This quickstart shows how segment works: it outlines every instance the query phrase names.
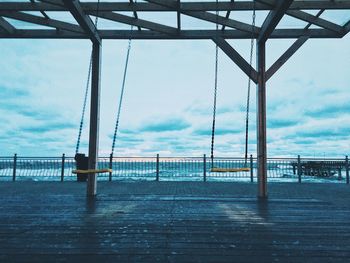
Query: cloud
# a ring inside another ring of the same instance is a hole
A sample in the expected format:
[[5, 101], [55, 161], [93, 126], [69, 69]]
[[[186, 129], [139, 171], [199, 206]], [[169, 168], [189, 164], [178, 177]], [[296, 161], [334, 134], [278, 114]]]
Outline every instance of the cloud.
[[144, 125], [144, 126], [140, 128], [141, 133], [142, 132], [160, 132], [179, 131], [184, 130], [192, 126], [186, 121], [182, 119], [176, 119], [178, 118], [174, 119], [170, 119], [161, 121], [156, 121], [152, 123]]
[[350, 103], [345, 103], [347, 104], [335, 105], [329, 105], [325, 106], [322, 108], [310, 110], [305, 112], [305, 115], [310, 117], [317, 118], [325, 118], [334, 117], [338, 116], [342, 114], [348, 114], [350, 111]]
[[62, 122], [57, 123], [49, 123], [32, 126], [23, 127], [22, 126], [21, 131], [25, 132], [34, 133], [42, 133], [59, 130], [69, 129], [73, 129], [77, 128], [77, 125], [72, 123], [64, 122]]
[[3, 86], [0, 86], [0, 89], [1, 99], [4, 99], [4, 101], [15, 98], [17, 99], [21, 97], [29, 96], [30, 94], [27, 90], [19, 88], [11, 88]]
[[[215, 130], [215, 135], [224, 135], [233, 134], [237, 134], [242, 132], [242, 130], [236, 130], [228, 128], [219, 128]], [[192, 134], [192, 135], [201, 136], [211, 136], [212, 132], [210, 128], [206, 129], [198, 129], [193, 131]]]
[[282, 128], [296, 125], [300, 122], [295, 120], [289, 119], [268, 119], [268, 123], [267, 124], [268, 128]]

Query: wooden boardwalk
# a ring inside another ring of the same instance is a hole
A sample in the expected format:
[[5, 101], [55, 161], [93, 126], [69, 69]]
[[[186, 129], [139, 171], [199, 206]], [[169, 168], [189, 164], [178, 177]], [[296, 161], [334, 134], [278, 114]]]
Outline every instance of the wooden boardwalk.
[[269, 201], [258, 201], [256, 197], [256, 184], [244, 183], [161, 182], [138, 182], [134, 183], [102, 182], [98, 184], [98, 197], [94, 200], [87, 200], [85, 195], [86, 183], [66, 182], [0, 182], [0, 262], [175, 262], [350, 262], [350, 186], [341, 184], [317, 184], [275, 183], [269, 185]]

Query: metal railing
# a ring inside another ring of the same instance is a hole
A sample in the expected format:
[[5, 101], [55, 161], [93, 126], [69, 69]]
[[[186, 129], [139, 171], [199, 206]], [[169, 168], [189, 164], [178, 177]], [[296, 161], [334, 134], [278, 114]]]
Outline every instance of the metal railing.
[[[210, 158], [205, 156], [199, 157], [162, 157], [158, 155], [153, 157], [99, 157], [98, 169], [109, 168], [113, 169], [111, 173], [99, 174], [98, 180], [149, 180], [164, 181], [168, 180], [179, 181], [238, 181], [257, 182], [257, 165], [256, 158], [251, 157], [246, 161], [242, 158], [215, 158], [212, 163]], [[299, 156], [295, 158], [268, 158], [267, 165], [268, 182], [345, 182], [349, 185], [349, 161], [347, 156], [343, 159], [321, 158], [302, 158]], [[19, 180], [30, 180], [71, 181], [76, 180], [76, 176], [72, 172], [76, 166], [75, 161], [73, 157], [66, 157], [64, 154], [60, 157], [24, 157], [15, 155], [12, 157], [0, 157], [0, 180], [14, 181]], [[224, 169], [238, 169], [234, 172], [212, 172], [212, 167]]]

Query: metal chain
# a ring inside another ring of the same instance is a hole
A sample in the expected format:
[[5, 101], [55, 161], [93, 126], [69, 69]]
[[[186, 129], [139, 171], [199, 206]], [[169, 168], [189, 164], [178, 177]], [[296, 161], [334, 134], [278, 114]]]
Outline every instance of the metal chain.
[[131, 41], [133, 29], [133, 26], [131, 26], [130, 39], [129, 37], [127, 52], [124, 70], [122, 85], [119, 101], [119, 104], [117, 114], [116, 123], [113, 138], [112, 144], [111, 155], [113, 156], [114, 153], [116, 140], [119, 126], [119, 123], [122, 105], [124, 95], [125, 85], [126, 81], [129, 58], [131, 46]]
[[[214, 163], [214, 153], [215, 135], [216, 115], [216, 111], [217, 97], [218, 77], [218, 46], [216, 43], [215, 54], [215, 73], [214, 88], [214, 92], [213, 111], [212, 132], [211, 137], [211, 165], [213, 169]], [[216, 33], [218, 37], [218, 34], [219, 28], [218, 23], [218, 18], [219, 14], [218, 5], [218, 0], [216, 0]]]
[[[92, 59], [93, 55], [91, 51], [91, 53], [88, 72], [87, 77], [85, 92], [84, 97], [83, 106], [80, 123], [78, 135], [77, 140], [75, 153], [77, 154], [79, 151], [81, 138], [83, 126], [84, 126], [84, 121], [86, 109], [88, 94], [90, 83], [92, 68]], [[97, 30], [98, 21], [98, 17], [100, 6], [100, 0], [98, 0], [97, 7], [97, 15], [96, 15], [94, 24], [95, 26], [95, 33]]]
[[[248, 80], [248, 88], [247, 95], [246, 114], [246, 118], [245, 129], [246, 127], [245, 134], [245, 164], [247, 164], [248, 154], [248, 147], [249, 123], [250, 103], [251, 83], [251, 79], [249, 75]], [[254, 4], [252, 18], [252, 35], [251, 39], [250, 56], [250, 66], [252, 66], [253, 57], [254, 45], [255, 26], [256, 16], [256, 4], [255, 0], [253, 0]], [[252, 70], [251, 69], [250, 72], [250, 76], [252, 72]]]

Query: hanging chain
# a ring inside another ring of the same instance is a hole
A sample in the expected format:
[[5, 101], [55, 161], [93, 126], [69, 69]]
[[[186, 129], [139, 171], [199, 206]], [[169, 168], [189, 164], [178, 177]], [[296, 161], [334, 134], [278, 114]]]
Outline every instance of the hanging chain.
[[[215, 54], [215, 73], [214, 88], [214, 92], [213, 111], [213, 120], [212, 125], [211, 144], [211, 166], [213, 169], [214, 163], [214, 153], [215, 135], [216, 115], [216, 111], [217, 97], [218, 77], [218, 46], [216, 43]], [[219, 10], [218, 7], [218, 0], [216, 0], [216, 33], [218, 37], [219, 28], [218, 23]]]
[[[85, 92], [84, 96], [83, 107], [80, 122], [78, 135], [77, 140], [75, 153], [77, 154], [79, 151], [81, 138], [83, 126], [84, 126], [84, 120], [86, 109], [88, 94], [90, 83], [92, 68], [92, 59], [93, 55], [91, 51], [91, 53], [88, 72], [87, 77]], [[98, 0], [97, 7], [97, 15], [96, 15], [94, 24], [95, 26], [95, 32], [97, 31], [98, 19], [99, 10], [100, 6], [100, 0]]]
[[92, 66], [92, 57], [91, 55], [90, 60], [88, 72], [86, 84], [84, 99], [83, 106], [80, 123], [78, 136], [76, 146], [76, 155], [79, 151], [80, 143], [83, 126], [84, 122], [84, 118], [86, 109], [88, 93], [89, 89], [91, 72]]
[[119, 123], [122, 105], [124, 93], [128, 67], [130, 51], [131, 47], [131, 41], [133, 29], [133, 26], [131, 26], [130, 35], [130, 39], [129, 37], [127, 52], [125, 64], [121, 91], [119, 100], [119, 104], [117, 114], [116, 123], [113, 138], [112, 144], [111, 155], [113, 156], [114, 153], [116, 140], [119, 126]]
[[[246, 127], [245, 134], [245, 164], [247, 164], [248, 154], [248, 147], [249, 123], [250, 103], [251, 83], [251, 79], [249, 75], [248, 80], [248, 88], [247, 95], [246, 114], [246, 118], [245, 129]], [[254, 42], [255, 29], [256, 13], [256, 5], [255, 0], [253, 0], [254, 4], [252, 18], [252, 33], [250, 51], [250, 68], [251, 68], [253, 60]], [[250, 72], [250, 76], [252, 72], [252, 70], [251, 69]]]

